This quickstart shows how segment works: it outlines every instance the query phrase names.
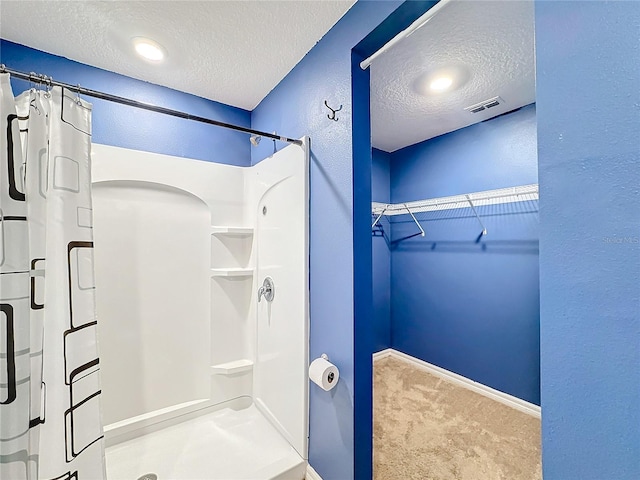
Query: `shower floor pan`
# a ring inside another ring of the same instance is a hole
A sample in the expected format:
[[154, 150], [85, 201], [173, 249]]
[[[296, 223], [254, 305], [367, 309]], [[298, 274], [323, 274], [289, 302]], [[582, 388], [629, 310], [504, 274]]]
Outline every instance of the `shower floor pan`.
[[112, 480], [135, 480], [153, 473], [158, 480], [303, 480], [307, 464], [252, 403], [249, 407], [240, 410], [226, 408], [196, 417], [106, 448], [107, 479]]

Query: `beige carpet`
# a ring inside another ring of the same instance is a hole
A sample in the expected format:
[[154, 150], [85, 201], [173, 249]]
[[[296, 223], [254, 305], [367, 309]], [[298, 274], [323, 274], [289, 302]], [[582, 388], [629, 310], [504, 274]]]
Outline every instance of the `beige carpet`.
[[445, 381], [406, 362], [391, 357], [376, 361], [374, 371], [374, 480], [541, 480], [540, 447], [540, 420], [464, 388]]

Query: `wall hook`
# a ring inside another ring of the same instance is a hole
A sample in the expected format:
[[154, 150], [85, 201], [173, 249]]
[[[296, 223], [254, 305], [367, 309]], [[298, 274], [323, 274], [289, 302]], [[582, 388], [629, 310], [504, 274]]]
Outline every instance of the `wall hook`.
[[336, 116], [335, 114], [343, 108], [343, 107], [342, 103], [338, 109], [334, 109], [332, 108], [328, 105], [326, 100], [325, 99], [324, 103], [326, 107], [330, 110], [331, 110], [331, 114], [328, 114], [327, 117], [331, 120], [337, 121], [339, 120]]

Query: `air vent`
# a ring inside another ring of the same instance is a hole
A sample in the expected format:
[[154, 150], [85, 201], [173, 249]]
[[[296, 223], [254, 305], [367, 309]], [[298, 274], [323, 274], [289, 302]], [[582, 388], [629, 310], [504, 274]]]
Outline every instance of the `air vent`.
[[501, 97], [497, 96], [478, 103], [464, 108], [464, 110], [468, 111], [471, 113], [476, 113], [495, 107], [504, 103], [504, 101]]

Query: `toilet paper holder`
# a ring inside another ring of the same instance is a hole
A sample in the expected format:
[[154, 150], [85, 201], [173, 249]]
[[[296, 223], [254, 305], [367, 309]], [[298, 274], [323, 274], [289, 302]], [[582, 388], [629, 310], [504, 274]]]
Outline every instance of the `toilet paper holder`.
[[340, 376], [338, 367], [330, 362], [327, 354], [323, 353], [320, 357], [313, 360], [309, 366], [309, 380], [324, 390], [329, 391], [336, 387]]
[[[334, 381], [335, 377], [334, 373], [332, 372], [330, 372], [328, 376], [328, 380], [330, 384], [331, 383]], [[323, 360], [329, 361], [329, 358], [327, 354], [323, 353], [320, 358], [325, 359]]]

